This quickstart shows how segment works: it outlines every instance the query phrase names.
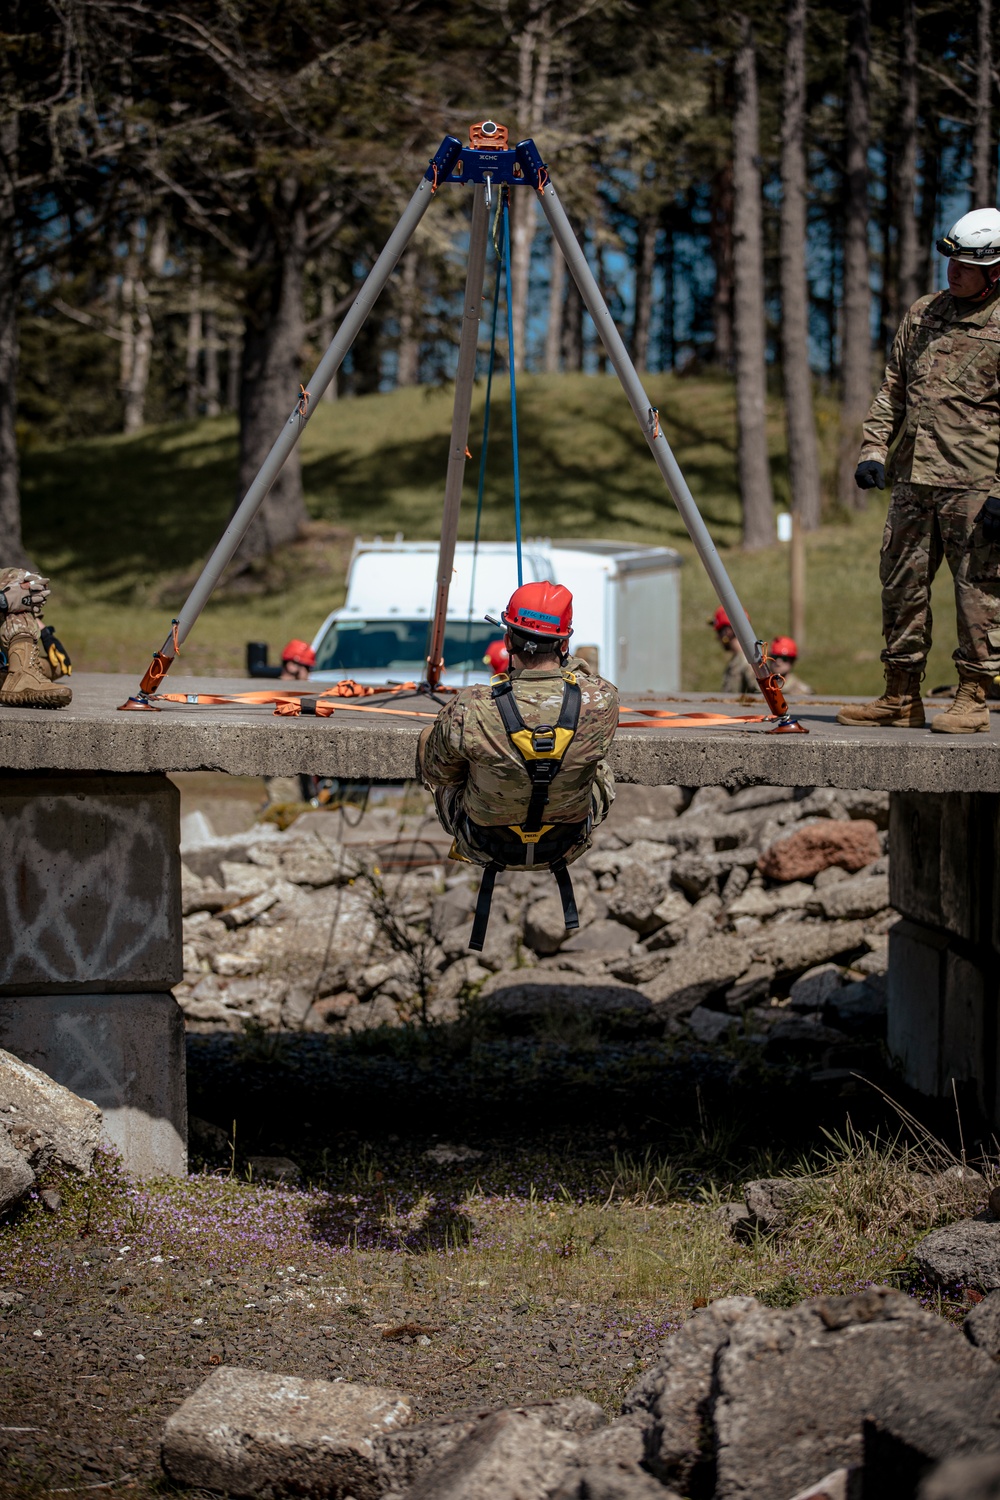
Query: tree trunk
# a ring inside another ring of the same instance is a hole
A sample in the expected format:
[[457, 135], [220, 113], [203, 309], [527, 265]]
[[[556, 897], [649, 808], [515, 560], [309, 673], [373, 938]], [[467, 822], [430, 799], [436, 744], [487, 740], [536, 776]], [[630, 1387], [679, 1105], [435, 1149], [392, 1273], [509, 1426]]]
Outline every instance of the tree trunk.
[[[332, 341], [335, 333], [335, 306], [334, 287], [324, 278], [320, 290], [320, 302], [319, 339], [321, 350], [324, 354]], [[321, 399], [325, 402], [333, 402], [337, 401], [340, 376], [339, 370], [326, 387]]]
[[[247, 295], [239, 405], [240, 441], [237, 504], [247, 491], [299, 395], [299, 354], [303, 336], [303, 284], [306, 253], [306, 221], [298, 182], [286, 179], [277, 187], [271, 222], [263, 222], [251, 267], [250, 283]], [[308, 515], [303, 500], [298, 447], [290, 455], [263, 502], [238, 554], [243, 560], [264, 556], [294, 539]]]
[[660, 369], [673, 370], [676, 365], [675, 308], [675, 261], [674, 230], [668, 224], [665, 230], [664, 252], [662, 260], [664, 284], [660, 356]]
[[[551, 64], [551, 18], [544, 8], [540, 16], [528, 22], [518, 40], [518, 95], [516, 112], [519, 130], [523, 137], [534, 138], [542, 126]], [[524, 367], [531, 252], [537, 226], [537, 206], [533, 192], [512, 192], [511, 245], [512, 313], [515, 370], [521, 371]]]
[[573, 278], [568, 278], [564, 308], [563, 343], [563, 364], [566, 371], [580, 372], [583, 367], [583, 320], [584, 308], [581, 296]]
[[899, 93], [900, 97], [899, 131], [900, 135], [897, 182], [898, 242], [898, 305], [903, 314], [920, 295], [920, 264], [916, 198], [918, 109], [917, 44], [916, 0], [903, 0], [901, 32]]
[[860, 429], [871, 398], [871, 297], [868, 240], [868, 190], [870, 22], [870, 0], [853, 0], [848, 26], [847, 84], [845, 94], [845, 163], [846, 167], [841, 360], [841, 401], [838, 460], [838, 498], [844, 509], [865, 509], [867, 492], [856, 488], [854, 477], [860, 443]]
[[18, 113], [12, 109], [0, 123], [0, 566], [25, 566], [30, 564], [22, 543], [19, 483], [19, 463], [16, 434], [17, 390], [19, 351], [17, 320], [18, 291], [15, 276], [15, 222], [14, 181], [18, 158]]
[[210, 417], [217, 417], [221, 412], [219, 355], [220, 347], [216, 307], [210, 303], [205, 307], [204, 316], [204, 386], [205, 416]]
[[876, 344], [882, 358], [887, 358], [899, 319], [898, 310], [898, 286], [896, 268], [896, 251], [892, 231], [896, 216], [896, 173], [895, 154], [888, 141], [884, 153], [884, 191], [879, 214], [879, 226], [881, 242], [881, 270], [879, 294], [878, 329]]
[[977, 44], [976, 99], [973, 139], [972, 168], [972, 208], [994, 206], [996, 197], [996, 167], [997, 149], [992, 130], [992, 115], [993, 43], [991, 27], [991, 0], [977, 0]]
[[711, 185], [711, 207], [710, 242], [715, 271], [715, 283], [713, 295], [714, 363], [726, 371], [733, 368], [734, 344], [733, 313], [734, 283], [734, 190], [732, 161], [727, 161], [713, 178]]
[[418, 252], [412, 244], [403, 256], [401, 275], [398, 292], [399, 298], [399, 329], [397, 363], [397, 386], [413, 386], [419, 384], [419, 358], [420, 354], [419, 325], [416, 306], [418, 293]]
[[655, 218], [647, 218], [639, 221], [637, 229], [637, 247], [635, 273], [634, 315], [631, 344], [633, 361], [639, 370], [647, 370], [649, 366], [649, 351], [652, 297], [652, 288], [658, 227]]
[[561, 338], [563, 323], [563, 306], [566, 287], [566, 270], [565, 261], [556, 241], [552, 239], [550, 257], [550, 273], [544, 361], [544, 369], [546, 374], [557, 374], [560, 368]]
[[944, 143], [937, 119], [929, 109], [925, 113], [918, 253], [919, 275], [918, 295], [937, 291], [937, 259], [933, 248], [941, 187]]
[[189, 420], [195, 419], [199, 413], [201, 398], [201, 383], [199, 377], [199, 368], [203, 337], [202, 303], [201, 298], [201, 264], [196, 260], [192, 265], [189, 286], [185, 355], [186, 415]]
[[787, 6], [781, 141], [782, 198], [780, 236], [782, 351], [788, 440], [791, 505], [805, 531], [817, 528], [821, 518], [820, 474], [809, 356], [809, 295], [804, 250], [807, 240], [806, 84], [806, 0], [790, 0]]
[[743, 514], [743, 547], [748, 550], [769, 546], [776, 538], [766, 425], [766, 351], [761, 181], [758, 163], [759, 141], [759, 113], [755, 48], [750, 19], [741, 17], [741, 43], [736, 57], [733, 138], [734, 335], [738, 434], [738, 471]]

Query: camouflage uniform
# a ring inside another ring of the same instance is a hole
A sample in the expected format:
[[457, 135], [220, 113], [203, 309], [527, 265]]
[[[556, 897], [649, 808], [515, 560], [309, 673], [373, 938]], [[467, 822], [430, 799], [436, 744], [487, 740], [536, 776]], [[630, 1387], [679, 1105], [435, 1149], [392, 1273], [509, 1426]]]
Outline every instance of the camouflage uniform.
[[885, 646], [882, 661], [911, 672], [922, 672], [931, 640], [930, 586], [943, 558], [947, 560], [954, 578], [959, 644], [953, 657], [969, 674], [990, 679], [1000, 670], [1000, 548], [986, 544], [975, 521], [989, 493], [1000, 489], [997, 476], [1000, 453], [1000, 289], [982, 304], [956, 299], [948, 290], [919, 299], [905, 315], [895, 340], [882, 385], [865, 420], [859, 463], [873, 459], [886, 465], [891, 444], [897, 444], [887, 467], [894, 485], [883, 539], [880, 569]]
[[[31, 634], [36, 644], [32, 659], [38, 670], [50, 679], [54, 676], [47, 656], [41, 645], [42, 620], [28, 610], [4, 615], [0, 620], [0, 650], [6, 658], [8, 648], [16, 634]], [[0, 569], [0, 591], [20, 577], [23, 570], [19, 568]], [[0, 665], [0, 673], [5, 669]]]
[[722, 693], [740, 695], [752, 694], [758, 692], [757, 679], [752, 667], [740, 649], [729, 652], [729, 657], [725, 670], [721, 687]]
[[[530, 786], [524, 763], [509, 741], [487, 684], [477, 684], [462, 690], [439, 712], [424, 749], [420, 767], [423, 778], [433, 791], [441, 825], [455, 838], [457, 857], [485, 866], [491, 858], [470, 840], [468, 823], [488, 827], [520, 825], [527, 814]], [[592, 818], [592, 823], [565, 857], [569, 863], [589, 848], [592, 827], [605, 820], [615, 794], [614, 778], [605, 758], [619, 723], [618, 689], [591, 672], [583, 660], [569, 657], [565, 667], [576, 674], [582, 694], [578, 727], [550, 789], [544, 816], [545, 823], [577, 823]], [[527, 668], [511, 673], [517, 706], [528, 727], [554, 723], [561, 707], [563, 679], [558, 669]], [[541, 859], [535, 867], [546, 868]]]

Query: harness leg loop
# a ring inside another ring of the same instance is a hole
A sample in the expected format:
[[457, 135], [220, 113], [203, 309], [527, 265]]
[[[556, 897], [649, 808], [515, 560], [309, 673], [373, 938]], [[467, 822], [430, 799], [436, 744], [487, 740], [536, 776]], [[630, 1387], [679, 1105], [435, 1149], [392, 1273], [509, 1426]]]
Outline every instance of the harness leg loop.
[[579, 928], [579, 917], [575, 898], [575, 894], [570, 875], [564, 860], [559, 860], [550, 866], [558, 887], [562, 905], [565, 926], [567, 930], [575, 930]]
[[496, 877], [503, 866], [492, 862], [484, 870], [478, 895], [471, 937], [468, 946], [472, 951], [482, 952], [487, 932]]

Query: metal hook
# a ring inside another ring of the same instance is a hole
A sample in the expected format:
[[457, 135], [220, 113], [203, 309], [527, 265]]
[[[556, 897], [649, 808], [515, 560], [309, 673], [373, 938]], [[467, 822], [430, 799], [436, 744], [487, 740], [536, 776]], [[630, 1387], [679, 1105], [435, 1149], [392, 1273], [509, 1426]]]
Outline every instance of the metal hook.
[[492, 205], [492, 174], [484, 173], [485, 195], [485, 200], [487, 211]]

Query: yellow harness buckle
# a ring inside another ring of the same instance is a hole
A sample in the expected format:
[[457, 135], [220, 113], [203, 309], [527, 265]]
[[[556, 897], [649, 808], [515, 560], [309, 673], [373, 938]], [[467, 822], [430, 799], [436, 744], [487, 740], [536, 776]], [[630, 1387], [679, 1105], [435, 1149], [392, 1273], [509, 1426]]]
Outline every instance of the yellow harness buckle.
[[541, 838], [556, 825], [544, 825], [537, 830], [528, 832], [518, 825], [508, 825], [511, 831], [517, 835], [524, 845], [537, 845]]

